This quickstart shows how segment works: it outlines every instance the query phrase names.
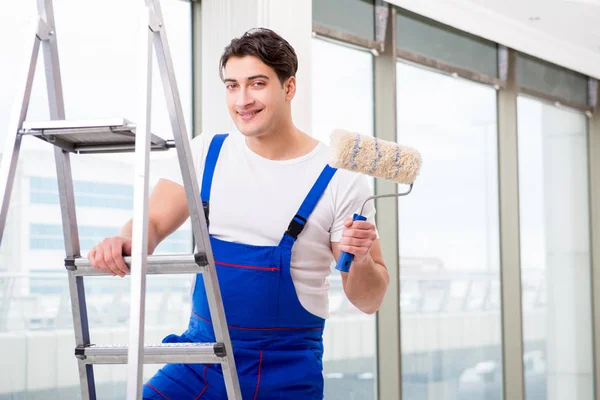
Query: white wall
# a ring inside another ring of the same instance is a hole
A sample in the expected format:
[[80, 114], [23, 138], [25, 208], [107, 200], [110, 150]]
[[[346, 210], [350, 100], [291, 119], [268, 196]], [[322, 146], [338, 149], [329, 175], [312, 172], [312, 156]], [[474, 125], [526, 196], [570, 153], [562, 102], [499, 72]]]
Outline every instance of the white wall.
[[290, 42], [297, 54], [300, 62], [297, 78], [297, 91], [292, 110], [296, 125], [308, 134], [311, 130], [311, 88], [312, 0], [202, 0], [202, 36], [207, 39], [202, 42], [202, 78], [203, 132], [226, 132], [235, 128], [227, 112], [223, 84], [220, 80], [218, 65], [223, 50], [232, 38], [240, 36], [250, 28], [261, 27], [271, 28]]

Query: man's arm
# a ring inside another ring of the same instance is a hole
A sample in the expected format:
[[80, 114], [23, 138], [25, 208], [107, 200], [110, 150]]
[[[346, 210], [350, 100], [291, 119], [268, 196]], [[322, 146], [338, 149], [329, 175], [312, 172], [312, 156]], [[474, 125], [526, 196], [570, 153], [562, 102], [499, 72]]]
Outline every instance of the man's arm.
[[337, 262], [342, 251], [354, 254], [354, 259], [348, 273], [341, 272], [343, 287], [350, 302], [363, 312], [368, 314], [372, 314], [379, 310], [389, 283], [389, 275], [384, 262], [380, 245], [374, 224], [364, 221], [353, 221], [350, 217], [344, 221], [345, 229], [341, 241], [331, 243], [334, 256]]
[[[176, 230], [186, 221], [189, 216], [189, 210], [184, 188], [180, 185], [165, 179], [160, 179], [149, 196], [148, 221], [148, 254], [152, 254], [158, 245], [168, 236]], [[120, 236], [131, 238], [132, 234], [133, 221], [131, 218], [121, 229], [119, 233]]]
[[[148, 254], [152, 254], [161, 241], [180, 227], [189, 217], [189, 211], [184, 187], [167, 179], [160, 179], [149, 196], [148, 221]], [[89, 251], [88, 257], [93, 267], [113, 275], [125, 276], [128, 269], [123, 259], [123, 255], [131, 255], [132, 218], [123, 225], [117, 236], [105, 239]]]

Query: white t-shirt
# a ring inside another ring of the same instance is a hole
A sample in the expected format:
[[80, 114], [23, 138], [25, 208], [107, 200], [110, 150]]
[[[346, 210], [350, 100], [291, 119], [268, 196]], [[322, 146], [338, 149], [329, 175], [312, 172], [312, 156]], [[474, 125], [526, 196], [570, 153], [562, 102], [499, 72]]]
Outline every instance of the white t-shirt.
[[[210, 200], [210, 233], [217, 238], [226, 241], [262, 246], [276, 246], [329, 159], [329, 149], [322, 141], [309, 153], [301, 157], [289, 160], [269, 160], [253, 152], [247, 145], [244, 136], [238, 132], [232, 132], [225, 141], [221, 149], [212, 184]], [[310, 312], [323, 318], [329, 317], [328, 280], [334, 259], [330, 242], [340, 242], [344, 228], [343, 219], [360, 211], [364, 202], [372, 193], [366, 176], [346, 170], [338, 169], [298, 238], [292, 250], [291, 275], [301, 304]], [[208, 148], [213, 135], [202, 134], [191, 141], [192, 156], [200, 188]], [[178, 163], [173, 168], [161, 171], [159, 177], [183, 185]], [[374, 222], [375, 211], [373, 201], [368, 201], [363, 212], [369, 222]]]

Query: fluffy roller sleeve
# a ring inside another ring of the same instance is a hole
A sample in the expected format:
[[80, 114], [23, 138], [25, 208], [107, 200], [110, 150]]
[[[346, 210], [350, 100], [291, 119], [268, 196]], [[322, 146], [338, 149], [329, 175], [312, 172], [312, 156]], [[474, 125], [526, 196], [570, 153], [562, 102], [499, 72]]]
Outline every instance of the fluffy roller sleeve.
[[344, 169], [403, 184], [411, 184], [415, 182], [421, 165], [421, 156], [418, 151], [410, 147], [400, 145], [396, 143], [342, 130], [335, 130], [331, 135], [331, 150], [330, 165], [335, 168]]

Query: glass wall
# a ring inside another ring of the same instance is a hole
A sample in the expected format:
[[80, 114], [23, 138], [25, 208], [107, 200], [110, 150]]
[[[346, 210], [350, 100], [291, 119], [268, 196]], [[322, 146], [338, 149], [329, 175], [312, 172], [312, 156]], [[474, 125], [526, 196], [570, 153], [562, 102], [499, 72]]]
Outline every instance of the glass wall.
[[[367, 17], [374, 15], [374, 0], [313, 0], [312, 4], [313, 10], [313, 22], [341, 32], [348, 33], [366, 39], [375, 40], [375, 19]], [[343, 12], [339, 11], [343, 8]]]
[[453, 67], [483, 74], [489, 77], [498, 77], [498, 58], [497, 45], [493, 42], [455, 29], [403, 9], [397, 9], [396, 32], [397, 47], [401, 49]]
[[[53, 152], [50, 145], [35, 138], [27, 137], [23, 140], [7, 224], [0, 250], [0, 377], [0, 399], [38, 398], [77, 399], [80, 391], [76, 360], [73, 355], [74, 343], [73, 325], [64, 259], [65, 255]], [[54, 0], [58, 43], [67, 120], [125, 118], [136, 122], [136, 57], [138, 48], [136, 26], [138, 2]], [[115, 235], [124, 222], [133, 215], [134, 155], [71, 155], [82, 256], [96, 243], [105, 237]], [[12, 3], [11, 15], [0, 27], [3, 61], [0, 65], [0, 151], [4, 151], [6, 132], [18, 81], [35, 32], [28, 31], [30, 18], [37, 16], [36, 1]], [[129, 304], [129, 278], [102, 277], [86, 279], [86, 290], [92, 342], [99, 344], [127, 343]], [[167, 333], [185, 331], [189, 314], [189, 276], [148, 276], [146, 340], [158, 343]], [[162, 6], [188, 130], [191, 134], [191, 40], [190, 3], [174, 0], [163, 0]], [[95, 366], [98, 399], [122, 399], [127, 376], [125, 366]], [[172, 134], [157, 63], [154, 62], [152, 132], [169, 140]], [[40, 121], [49, 119], [43, 63], [40, 54], [27, 120]], [[157, 248], [157, 253], [191, 253], [191, 230], [187, 223]], [[171, 155], [153, 153], [150, 166], [151, 184], [155, 183], [156, 171], [165, 168]], [[158, 366], [146, 365], [144, 376], [150, 377]]]
[[[400, 264], [387, 267], [399, 268], [402, 383], [404, 400], [503, 400], [503, 366], [501, 314], [518, 310], [500, 310], [500, 282], [497, 91], [491, 87], [442, 74], [434, 69], [457, 70], [457, 76], [498, 78], [498, 45], [399, 9], [395, 35], [402, 60], [397, 63], [397, 141], [416, 148], [423, 155], [423, 167], [411, 195], [397, 200], [399, 231]], [[518, 161], [519, 213], [508, 217], [520, 222], [521, 287], [504, 289], [522, 291], [525, 395], [528, 400], [593, 399], [593, 367], [587, 126], [586, 115], [527, 97], [518, 97]], [[29, 137], [24, 140], [0, 256], [0, 399], [42, 398], [75, 399], [80, 397], [67, 278], [63, 265], [64, 249], [53, 154], [50, 145]], [[67, 119], [136, 118], [136, 62], [135, 2], [54, 0]], [[312, 42], [312, 135], [327, 143], [334, 128], [374, 135], [373, 55], [358, 43], [346, 44], [314, 38]], [[327, 399], [375, 399], [377, 391], [376, 317], [363, 314], [346, 300], [338, 271], [331, 269], [330, 316], [325, 331], [324, 371]], [[116, 233], [133, 212], [133, 155], [72, 156], [75, 196], [83, 257], [94, 243]], [[5, 133], [27, 47], [34, 33], [27, 31], [29, 19], [36, 16], [35, 1], [14, 2], [11, 14], [0, 26], [0, 40], [6, 60], [0, 66], [0, 145], [4, 145]], [[92, 343], [127, 343], [129, 278], [94, 278], [86, 284]], [[184, 331], [189, 316], [191, 276], [148, 277], [146, 342], [159, 342], [166, 334]], [[523, 92], [579, 106], [587, 106], [586, 77], [521, 54], [517, 63], [517, 83]], [[318, 0], [313, 4], [313, 23], [339, 31], [337, 36], [356, 41], [375, 39], [374, 0]], [[191, 134], [191, 48], [190, 3], [178, 0], [162, 1], [187, 127]], [[96, 366], [95, 371], [99, 399], [123, 399], [125, 383], [125, 366]], [[152, 118], [153, 133], [168, 139], [173, 136], [155, 61]], [[43, 64], [40, 56], [27, 120], [49, 119]], [[187, 223], [160, 246], [156, 253], [182, 253], [191, 251], [191, 231]], [[158, 169], [169, 167], [171, 154], [152, 154], [151, 184]], [[147, 379], [160, 367], [146, 364], [144, 374]], [[93, 19], [72, 17], [93, 14]]]
[[[373, 136], [373, 86], [372, 53], [354, 49], [319, 39], [312, 39], [313, 59], [312, 72], [313, 86], [312, 112], [313, 116], [312, 136], [329, 144], [329, 135], [335, 129], [343, 129]], [[324, 368], [326, 393], [324, 398], [341, 400], [354, 399], [368, 400], [374, 399], [375, 393], [376, 352], [375, 319], [374, 315], [366, 315], [357, 309], [347, 300], [342, 288], [340, 272], [332, 268], [330, 298], [330, 308], [331, 316], [327, 322], [324, 334]]]
[[502, 399], [502, 375], [499, 237], [496, 91], [490, 87], [451, 77], [400, 62], [397, 66], [397, 142], [418, 149], [423, 157], [421, 172], [411, 194], [398, 200], [400, 268], [401, 356], [403, 398], [414, 400], [460, 399]]
[[590, 254], [588, 183], [587, 120], [584, 114], [546, 104], [532, 98], [518, 97], [518, 121], [520, 220], [525, 379], [527, 400], [554, 400], [570, 398], [581, 400], [593, 399], [593, 363]]
[[543, 61], [534, 57], [522, 54], [519, 54], [517, 60], [517, 79], [520, 87], [528, 89], [532, 89], [544, 95], [582, 106], [588, 105], [588, 81], [587, 77], [578, 73]]

